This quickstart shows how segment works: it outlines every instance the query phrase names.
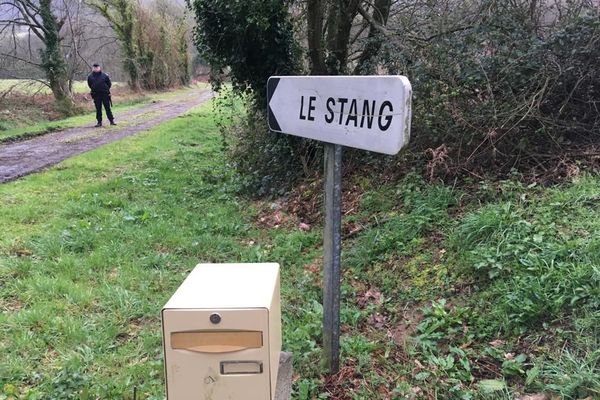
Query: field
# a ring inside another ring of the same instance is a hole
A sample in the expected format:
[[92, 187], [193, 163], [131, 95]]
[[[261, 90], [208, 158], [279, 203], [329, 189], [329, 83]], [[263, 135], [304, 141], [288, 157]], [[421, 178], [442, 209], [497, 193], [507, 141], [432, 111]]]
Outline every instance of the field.
[[409, 175], [398, 184], [386, 185], [369, 176], [358, 176], [344, 183], [348, 195], [344, 226], [342, 333], [342, 372], [326, 378], [320, 365], [321, 305], [321, 221], [289, 205], [310, 203], [322, 189], [318, 180], [285, 200], [254, 200], [239, 196], [240, 180], [223, 151], [212, 107], [208, 103], [157, 128], [67, 160], [51, 170], [0, 186], [0, 387], [2, 399], [132, 399], [135, 387], [138, 399], [163, 399], [164, 395], [159, 310], [188, 273], [198, 262], [280, 262], [282, 269], [284, 349], [294, 353], [294, 399], [518, 399], [526, 392], [568, 399], [600, 398], [600, 177], [581, 175], [566, 185], [549, 188], [522, 185], [517, 178], [500, 182], [474, 182], [461, 188], [426, 182], [418, 175]]
[[[50, 88], [44, 84], [35, 80], [23, 79], [0, 79], [0, 94], [1, 94], [9, 90], [13, 93], [17, 93], [27, 95], [47, 95], [51, 94]], [[73, 93], [78, 94], [89, 93], [89, 89], [86, 81], [75, 81], [73, 85]], [[113, 88], [125, 87], [127, 83], [119, 82], [113, 82]]]
[[[10, 100], [6, 110], [8, 117], [4, 117], [0, 109], [0, 143], [20, 139], [42, 135], [46, 133], [87, 124], [93, 125], [95, 121], [95, 113], [91, 99], [79, 99], [81, 108], [79, 114], [68, 118], [51, 119], [35, 104], [26, 104], [24, 108], [15, 104], [16, 99]], [[113, 95], [113, 111], [118, 122], [119, 114], [157, 101], [169, 99], [195, 89], [208, 87], [206, 84], [198, 83], [182, 88], [166, 92], [149, 92], [133, 93], [124, 88]]]

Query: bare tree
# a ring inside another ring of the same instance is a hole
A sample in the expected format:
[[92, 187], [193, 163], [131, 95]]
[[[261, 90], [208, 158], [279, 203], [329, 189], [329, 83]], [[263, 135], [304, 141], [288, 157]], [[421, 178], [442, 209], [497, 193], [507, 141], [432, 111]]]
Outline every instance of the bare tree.
[[[60, 5], [54, 4], [52, 0], [5, 0], [0, 5], [0, 14], [4, 17], [0, 22], [0, 34], [6, 34], [8, 31], [14, 45], [9, 51], [3, 51], [1, 55], [23, 63], [37, 66], [44, 71], [47, 82], [55, 98], [66, 112], [72, 109], [73, 103], [68, 71], [68, 66], [62, 46], [65, 38], [65, 28], [68, 24], [72, 30], [72, 16], [68, 13], [69, 7], [66, 0], [62, 0]], [[40, 57], [36, 57], [32, 44], [37, 40], [41, 45], [38, 50]], [[24, 56], [20, 48], [24, 44], [21, 39], [25, 33], [27, 47]]]
[[135, 90], [164, 88], [189, 81], [189, 21], [186, 17], [184, 10], [181, 6], [168, 1], [147, 2], [144, 6], [133, 0], [85, 0], [87, 5], [104, 17], [114, 32], [120, 44], [123, 56], [123, 66], [128, 76], [130, 87]]

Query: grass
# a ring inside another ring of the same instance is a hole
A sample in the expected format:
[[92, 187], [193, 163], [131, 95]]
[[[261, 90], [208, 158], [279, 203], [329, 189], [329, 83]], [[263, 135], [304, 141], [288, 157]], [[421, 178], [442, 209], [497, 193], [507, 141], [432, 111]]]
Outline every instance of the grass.
[[[294, 353], [295, 372], [294, 399], [512, 399], [526, 393], [548, 392], [566, 399], [597, 398], [600, 394], [600, 261], [598, 257], [600, 230], [600, 176], [584, 176], [571, 184], [553, 188], [524, 187], [515, 181], [474, 183], [469, 192], [426, 182], [413, 174], [396, 184], [382, 186], [362, 176], [346, 186], [362, 188], [360, 206], [344, 223], [362, 227], [354, 237], [343, 242], [342, 372], [326, 380], [320, 366], [321, 305], [320, 257], [322, 253], [320, 226], [298, 230], [298, 220], [268, 201], [251, 201], [238, 195], [242, 180], [229, 165], [210, 104], [156, 128], [65, 161], [53, 169], [0, 186], [0, 310], [0, 387], [6, 398], [47, 399], [133, 398], [134, 386], [140, 399], [164, 398], [159, 309], [197, 262], [279, 262], [282, 266], [284, 348]], [[277, 226], [260, 224], [276, 213], [281, 219]]]
[[[27, 95], [42, 94], [51, 94], [50, 88], [42, 83], [34, 80], [26, 79], [0, 79], [0, 93], [10, 89], [14, 93], [18, 93]], [[89, 93], [89, 88], [87, 85], [87, 81], [75, 81], [73, 85], [73, 92], [78, 94], [81, 93]], [[113, 82], [113, 86], [116, 87], [126, 86], [126, 83], [122, 82]]]
[[[236, 181], [220, 150], [221, 143], [208, 105], [184, 117], [175, 119], [153, 130], [68, 160], [51, 170], [0, 186], [2, 233], [0, 240], [0, 331], [0, 384], [7, 396], [17, 393], [24, 398], [131, 398], [135, 385], [141, 398], [162, 398], [163, 389], [160, 338], [159, 310], [190, 269], [199, 261], [260, 261], [270, 257], [272, 239], [286, 244], [286, 255], [294, 257], [299, 264], [306, 259], [301, 246], [316, 248], [317, 233], [276, 232], [273, 239], [253, 226], [248, 205], [235, 197]], [[293, 278], [286, 271], [285, 280]]]
[[[58, 120], [39, 122], [38, 120], [31, 123], [20, 124], [16, 127], [8, 127], [4, 130], [0, 129], [0, 143], [3, 143], [38, 136], [51, 132], [95, 123], [95, 113], [91, 111], [84, 115], [79, 115]], [[167, 92], [144, 94], [140, 96], [120, 101], [115, 98], [115, 104], [113, 110], [117, 121], [120, 113], [135, 109], [155, 101], [168, 100], [186, 93], [192, 90], [203, 89], [209, 86], [201, 84], [197, 84], [192, 86]]]

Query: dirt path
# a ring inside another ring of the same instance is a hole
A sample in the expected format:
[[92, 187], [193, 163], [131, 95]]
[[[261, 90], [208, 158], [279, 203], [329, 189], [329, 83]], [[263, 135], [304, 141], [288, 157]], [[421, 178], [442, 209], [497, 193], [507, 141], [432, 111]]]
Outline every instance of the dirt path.
[[73, 128], [48, 134], [28, 140], [0, 145], [0, 183], [7, 182], [51, 166], [73, 156], [149, 129], [161, 123], [176, 117], [214, 96], [211, 91], [195, 91], [168, 100], [158, 101], [146, 106], [117, 115], [115, 115], [118, 126], [94, 128], [92, 120], [88, 126]]

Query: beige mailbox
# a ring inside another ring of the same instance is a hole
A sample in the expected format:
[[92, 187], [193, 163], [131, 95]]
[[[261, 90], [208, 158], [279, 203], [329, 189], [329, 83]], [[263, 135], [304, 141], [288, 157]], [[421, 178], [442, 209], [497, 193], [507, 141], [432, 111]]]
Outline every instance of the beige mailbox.
[[265, 400], [274, 398], [281, 346], [279, 264], [268, 263], [264, 264], [198, 264], [163, 308], [162, 313], [163, 338], [167, 394], [168, 400]]

